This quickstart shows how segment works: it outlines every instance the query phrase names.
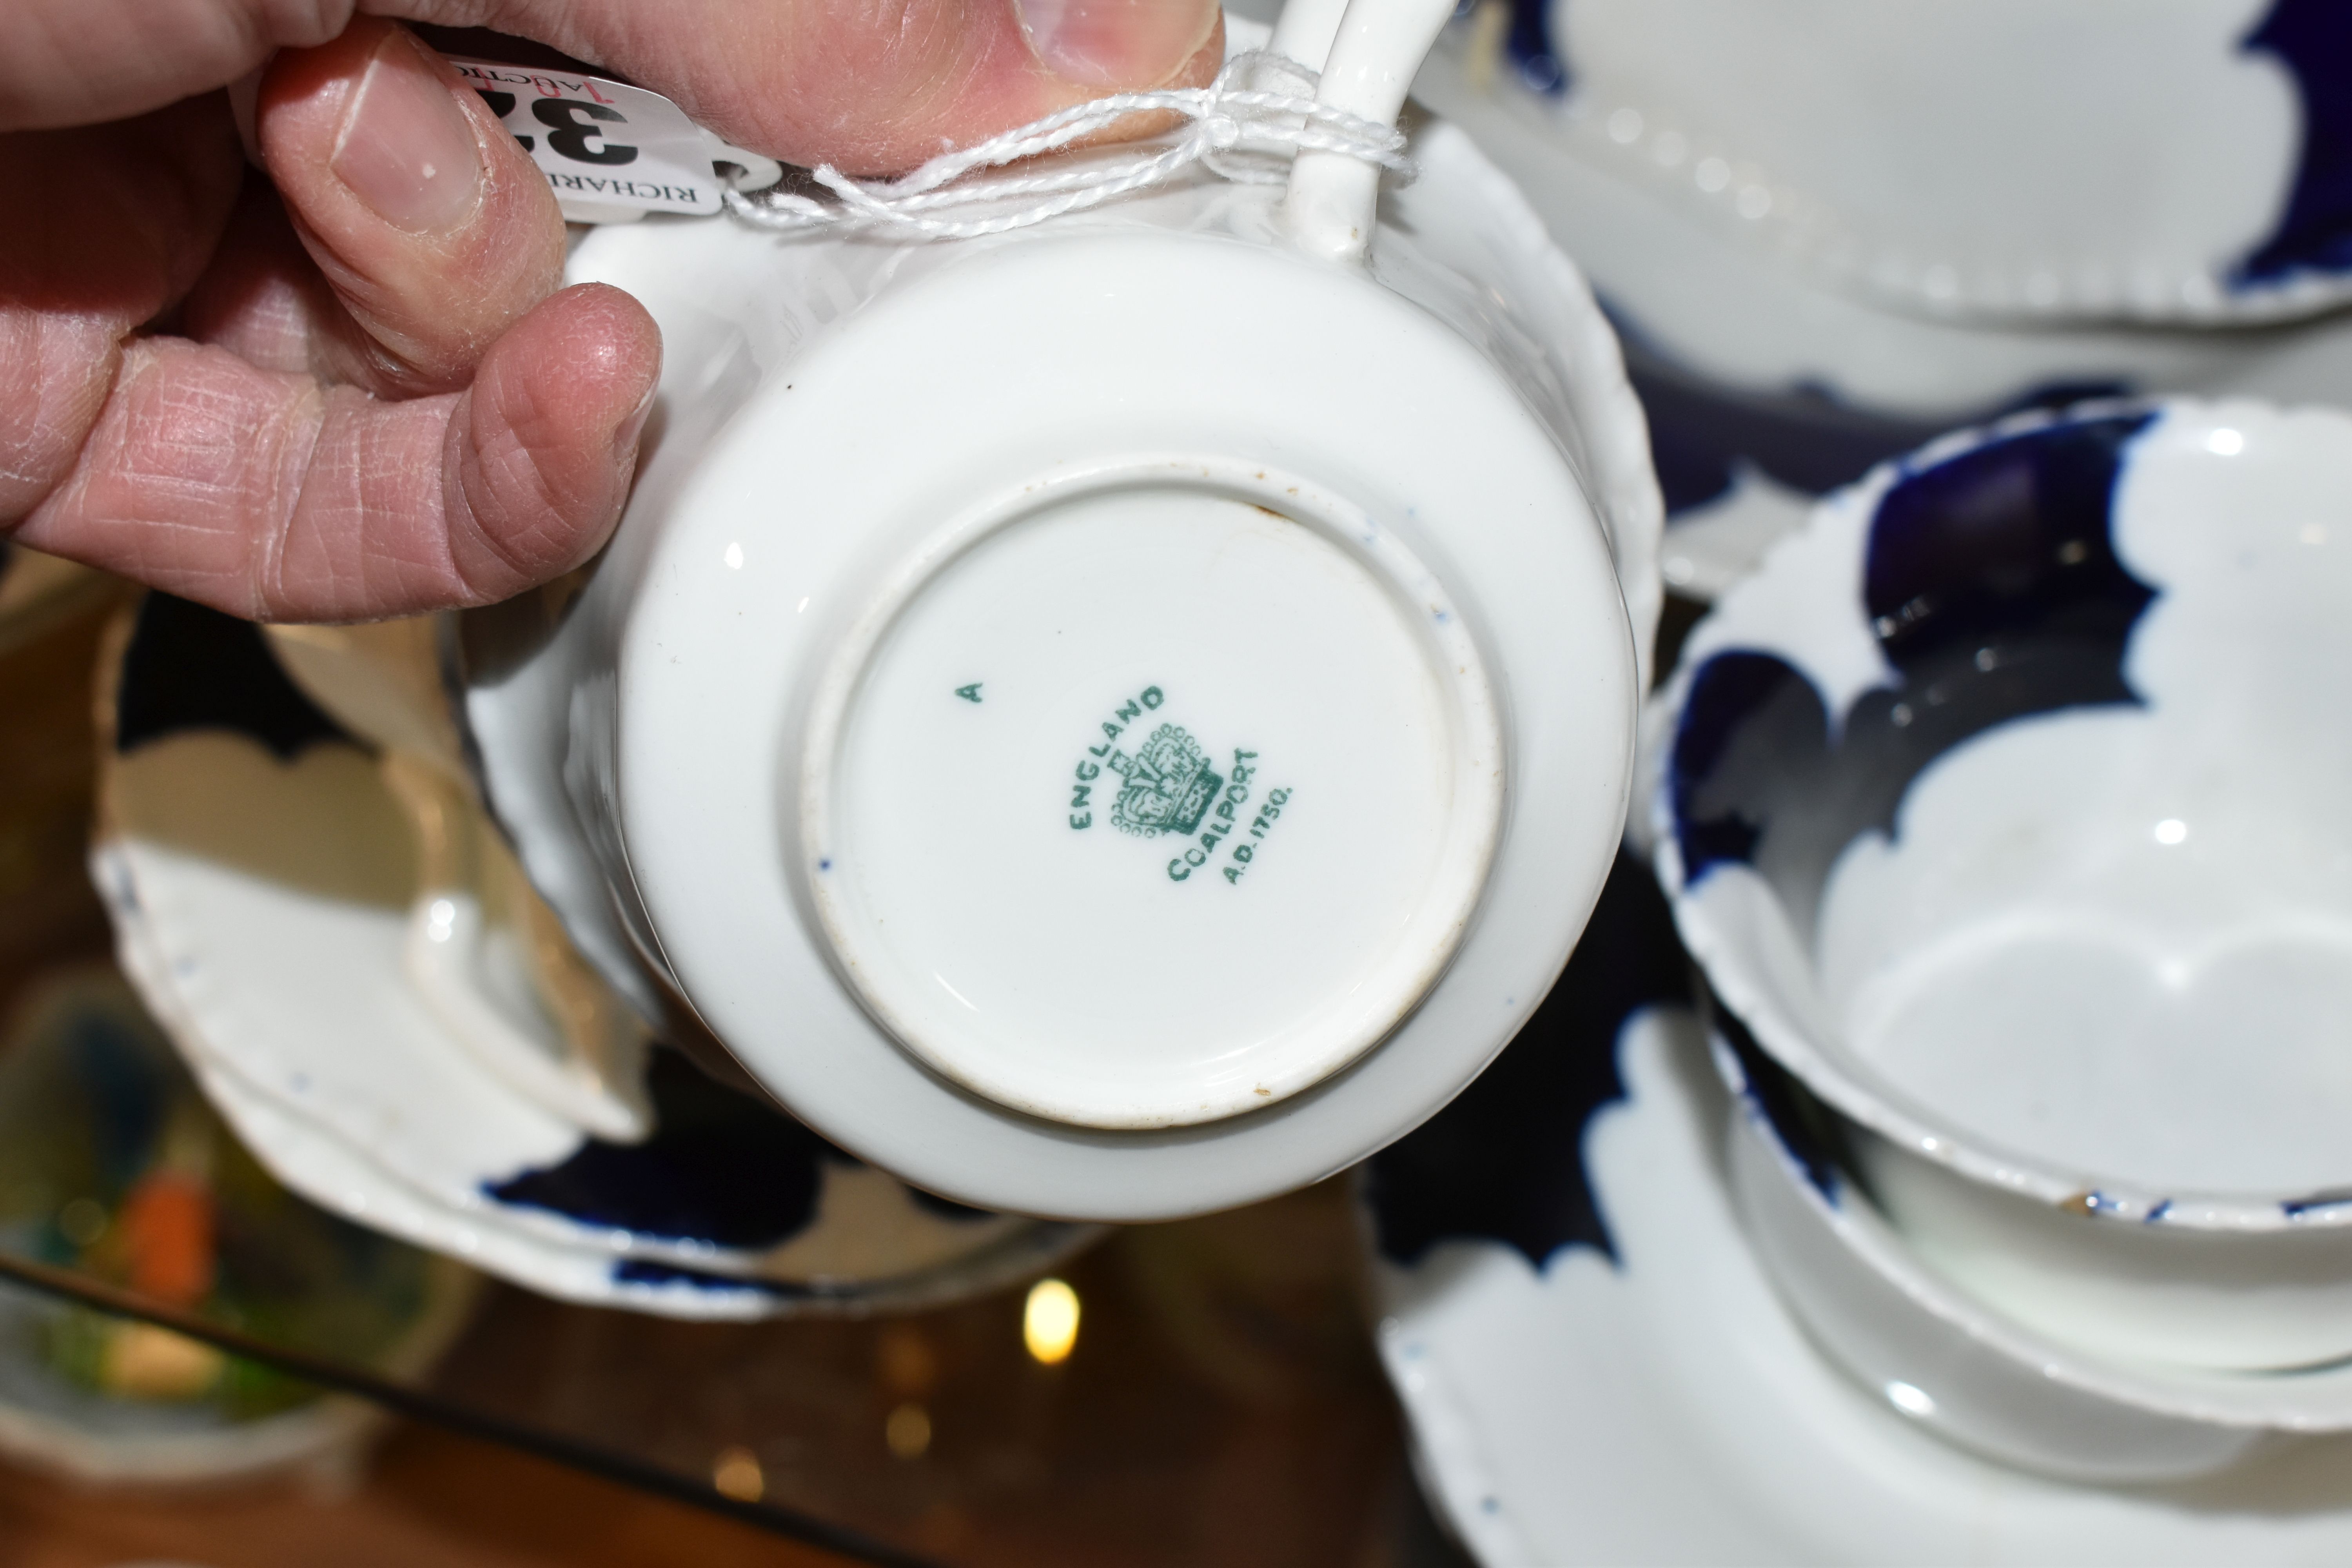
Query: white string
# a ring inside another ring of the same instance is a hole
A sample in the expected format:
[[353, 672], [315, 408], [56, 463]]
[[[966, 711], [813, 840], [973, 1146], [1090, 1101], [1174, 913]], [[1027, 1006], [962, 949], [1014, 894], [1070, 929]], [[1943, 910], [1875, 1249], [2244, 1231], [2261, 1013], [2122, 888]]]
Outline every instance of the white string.
[[[965, 149], [943, 154], [897, 181], [858, 182], [826, 165], [809, 172], [835, 199], [825, 201], [779, 187], [754, 195], [730, 189], [722, 196], [729, 209], [743, 220], [776, 230], [870, 229], [912, 238], [968, 238], [1021, 228], [1169, 182], [1197, 163], [1228, 179], [1244, 183], [1279, 183], [1287, 177], [1287, 154], [1309, 149], [1356, 156], [1409, 182], [1417, 171], [1402, 152], [1407, 139], [1394, 128], [1315, 102], [1316, 75], [1282, 56], [1255, 49], [1234, 57], [1209, 87], [1118, 94], [1073, 107]], [[1068, 147], [1132, 114], [1172, 112], [1192, 122], [1175, 142], [1109, 153], [1040, 173], [968, 180], [963, 176]], [[979, 217], [937, 216], [978, 209], [994, 209]], [[1288, 90], [1270, 90], [1253, 84], [1269, 79]]]

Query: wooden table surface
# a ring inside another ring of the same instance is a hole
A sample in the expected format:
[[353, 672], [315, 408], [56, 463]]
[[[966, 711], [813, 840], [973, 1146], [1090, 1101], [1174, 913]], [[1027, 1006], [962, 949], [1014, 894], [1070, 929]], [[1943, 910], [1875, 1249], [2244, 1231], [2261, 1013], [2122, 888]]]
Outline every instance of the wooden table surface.
[[358, 1482], [330, 1489], [282, 1481], [208, 1496], [85, 1490], [14, 1468], [0, 1468], [0, 1568], [97, 1568], [167, 1563], [193, 1568], [673, 1568], [679, 1563], [702, 1568], [835, 1568], [840, 1561], [721, 1519], [490, 1446], [414, 1426], [394, 1428]]

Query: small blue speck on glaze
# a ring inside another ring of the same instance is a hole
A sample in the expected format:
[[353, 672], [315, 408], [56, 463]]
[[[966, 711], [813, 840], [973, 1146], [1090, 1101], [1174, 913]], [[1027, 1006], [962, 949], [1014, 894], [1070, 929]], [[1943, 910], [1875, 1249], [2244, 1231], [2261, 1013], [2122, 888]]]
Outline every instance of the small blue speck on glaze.
[[2338, 1192], [2318, 1194], [2304, 1199], [2281, 1202], [2279, 1206], [2283, 1214], [2290, 1219], [2300, 1219], [2307, 1215], [2319, 1211], [2339, 1208], [2352, 1203], [2352, 1194]]
[[1489, 1514], [1495, 1514], [1500, 1512], [1501, 1507], [1499, 1499], [1489, 1496], [1483, 1499], [1481, 1506], [1484, 1511]]
[[2170, 1199], [2166, 1199], [2158, 1203], [2145, 1217], [2144, 1223], [2154, 1224], [2162, 1221], [2173, 1206]]
[[819, 865], [820, 871], [829, 871], [832, 865], [831, 858], [820, 858]]

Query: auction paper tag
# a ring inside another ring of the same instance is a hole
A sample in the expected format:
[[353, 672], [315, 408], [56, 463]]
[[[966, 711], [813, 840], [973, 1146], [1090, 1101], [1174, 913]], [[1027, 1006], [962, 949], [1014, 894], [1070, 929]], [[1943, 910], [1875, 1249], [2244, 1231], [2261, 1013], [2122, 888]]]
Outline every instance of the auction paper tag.
[[722, 184], [713, 167], [714, 154], [758, 163], [705, 134], [672, 102], [657, 93], [594, 76], [453, 58], [449, 63], [474, 87], [548, 178], [568, 219], [585, 222], [626, 219], [648, 211], [713, 215], [720, 211]]

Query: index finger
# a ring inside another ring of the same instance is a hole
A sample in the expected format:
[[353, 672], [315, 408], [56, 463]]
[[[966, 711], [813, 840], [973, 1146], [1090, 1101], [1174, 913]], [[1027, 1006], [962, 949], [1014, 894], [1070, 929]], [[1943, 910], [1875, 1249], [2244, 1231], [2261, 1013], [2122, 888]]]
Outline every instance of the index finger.
[[[496, 8], [494, 26], [540, 40], [671, 97], [694, 119], [737, 145], [803, 166], [829, 163], [855, 175], [903, 172], [937, 154], [1110, 92], [1205, 84], [1221, 66], [1223, 15], [1218, 0], [670, 0], [655, 6], [630, 0], [513, 0]], [[465, 25], [483, 19], [471, 0], [391, 0], [372, 8], [421, 21]]]
[[297, 5], [263, 0], [13, 0], [7, 10], [7, 45], [0, 53], [0, 132], [90, 124], [140, 115], [230, 83], [263, 65], [278, 48], [317, 46], [340, 35], [354, 13], [353, 0], [312, 0]]

